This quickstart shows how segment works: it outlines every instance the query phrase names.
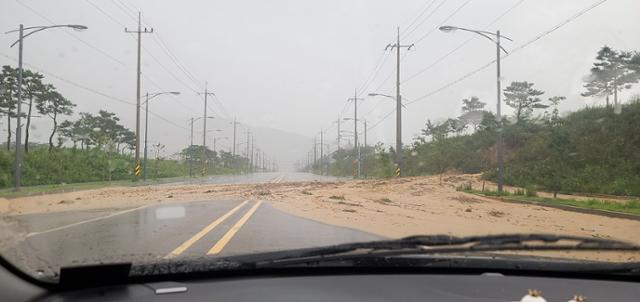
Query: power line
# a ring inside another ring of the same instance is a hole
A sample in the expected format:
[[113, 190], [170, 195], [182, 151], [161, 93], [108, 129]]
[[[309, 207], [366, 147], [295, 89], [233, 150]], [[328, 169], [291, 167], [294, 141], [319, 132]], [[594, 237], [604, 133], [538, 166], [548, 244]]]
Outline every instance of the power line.
[[439, 9], [441, 7], [448, 1], [446, 0], [444, 0], [438, 4], [426, 18], [422, 20], [419, 24], [415, 26], [413, 30], [406, 34], [405, 38], [410, 35], [414, 32], [423, 24], [431, 18]]
[[431, 0], [425, 7], [413, 20], [409, 25], [405, 26], [402, 32], [400, 34], [402, 39], [404, 36], [405, 32], [411, 28], [420, 17], [425, 14], [428, 10], [436, 1], [437, 0]]
[[[559, 29], [560, 28], [569, 23], [593, 9], [599, 6], [609, 0], [599, 0], [588, 7], [571, 16], [571, 17], [565, 20], [545, 31], [523, 44], [515, 48], [508, 54], [502, 58], [507, 58], [518, 51], [523, 49], [535, 42]], [[454, 85], [491, 66], [496, 60], [494, 59], [478, 68], [444, 85], [439, 88], [432, 91], [405, 104], [407, 106], [425, 99], [442, 91]], [[373, 128], [381, 123], [393, 113], [392, 111], [387, 114], [380, 120], [371, 127], [369, 129]]]
[[[65, 30], [63, 30], [64, 33], [70, 36], [85, 45], [96, 51], [106, 57], [122, 66], [127, 66], [124, 62], [110, 55], [99, 48], [92, 45], [82, 39], [71, 33]], [[48, 22], [52, 25], [56, 23], [28, 5], [18, 0], [17, 3], [26, 8], [39, 17]]]
[[[123, 27], [127, 27], [124, 24], [108, 13], [97, 5], [88, 0], [85, 1], [105, 16], [112, 21], [117, 24]], [[194, 109], [188, 106], [183, 103], [179, 103], [176, 96], [170, 95], [171, 98], [174, 102], [178, 103], [180, 108], [186, 111], [195, 111]], [[143, 73], [141, 76], [145, 78], [149, 82], [158, 90], [162, 90], [162, 87], [149, 76]], [[148, 53], [150, 52], [146, 49], [143, 49]], [[135, 37], [131, 37], [131, 38], [135, 40]]]
[[[374, 90], [376, 92], [380, 90], [389, 80], [394, 73], [392, 70], [387, 76]], [[402, 62], [408, 54], [409, 53], [405, 53], [401, 55], [401, 57], [400, 61]]]
[[122, 27], [126, 27], [127, 26], [120, 22], [101, 8], [89, 0], [85, 0], [86, 2], [100, 12], [105, 16], [114, 22]]
[[[184, 65], [180, 61], [176, 55], [169, 49], [167, 45], [157, 33], [153, 38], [154, 42], [159, 45], [160, 48], [178, 68], [179, 70], [183, 72], [190, 81], [197, 87], [202, 85], [195, 78], [192, 73], [188, 71]], [[113, 3], [122, 11], [127, 15], [131, 17], [135, 16], [135, 12], [140, 10], [138, 8], [131, 4], [117, 0], [113, 0]], [[144, 25], [148, 26], [148, 24], [143, 21]], [[191, 88], [185, 84], [181, 81], [185, 86]], [[145, 49], [146, 52], [149, 53], [149, 51]], [[163, 67], [166, 71], [168, 69]], [[176, 76], [172, 75], [174, 78]]]
[[386, 50], [384, 50], [378, 60], [374, 68], [363, 84], [358, 90], [361, 93], [366, 90], [371, 83], [375, 78], [386, 61], [387, 57], [388, 58]]
[[395, 108], [394, 110], [392, 110], [381, 118], [378, 122], [374, 123], [372, 126], [368, 126], [368, 130], [374, 129], [376, 127], [395, 112]]
[[[446, 22], [454, 16], [461, 10], [469, 3], [471, 2], [471, 0], [467, 0], [458, 7], [448, 16], [441, 22], [440, 23], [442, 24]], [[417, 44], [423, 40], [437, 29], [437, 27], [434, 27], [424, 35], [417, 39], [418, 40], [414, 43]]]
[[[130, 11], [130, 8], [126, 7], [122, 2], [116, 0], [112, 0], [112, 3], [127, 16], [133, 20], [133, 21], [137, 21], [137, 17], [135, 11]], [[142, 24], [148, 27], [151, 27], [147, 24]]]
[[[155, 41], [170, 59], [186, 77], [189, 80], [196, 86], [200, 86], [201, 84], [186, 67], [176, 55], [174, 54], [159, 34], [157, 37], [154, 37]], [[219, 111], [228, 119], [232, 118], [222, 103], [216, 95], [213, 99], [214, 102], [220, 110]], [[132, 14], [139, 9], [132, 4], [123, 3], [119, 0], [112, 0], [119, 2], [125, 9], [130, 11]], [[174, 78], [180, 82], [186, 87], [192, 90], [197, 93], [197, 91], [192, 88], [182, 81], [177, 79], [177, 77], [172, 73], [170, 73]], [[216, 112], [210, 104], [207, 104], [207, 110], [214, 112]], [[166, 67], [165, 67], [154, 58], [154, 60], [160, 64], [167, 72], [169, 72]], [[148, 51], [145, 49], [146, 53]], [[127, 6], [130, 5], [131, 7]], [[153, 57], [154, 56], [150, 54]]]
[[192, 91], [197, 93], [198, 91], [185, 82], [177, 76], [171, 71], [162, 63], [157, 59], [155, 55], [149, 51], [146, 47], [142, 46], [143, 50], [166, 72], [177, 81], [181, 83], [185, 88], [187, 88]]
[[154, 40], [156, 40], [156, 43], [161, 46], [161, 48], [173, 62], [187, 77], [196, 86], [201, 86], [201, 82], [200, 84], [193, 75], [170, 49], [167, 44], [164, 41], [159, 34], [154, 35]]
[[[26, 66], [41, 73], [54, 78], [73, 86], [92, 93], [114, 101], [132, 106], [136, 106], [136, 104], [114, 96], [105, 93], [81, 84], [75, 82], [58, 75], [45, 70], [32, 64], [22, 63]], [[149, 111], [149, 113], [166, 122], [177, 127], [182, 129], [187, 130], [187, 128], [179, 125], [168, 119], [156, 113]], [[12, 61], [17, 62], [18, 60], [4, 53], [0, 53], [0, 55]]]
[[[473, 35], [462, 43], [458, 45], [453, 49], [444, 55], [435, 60], [435, 61], [426, 67], [406, 78], [402, 83], [405, 83], [416, 77], [421, 74], [429, 70], [457, 51], [467, 44], [471, 41], [477, 38], [477, 36]], [[510, 7], [500, 15], [488, 24], [481, 29], [485, 30], [494, 24], [505, 16], [518, 6], [526, 0], [520, 0]]]
[[[503, 59], [504, 58], [508, 58], [513, 54], [525, 48], [533, 43], [550, 34], [581, 16], [591, 10], [609, 0], [600, 0], [586, 8], [580, 11], [569, 18], [561, 22], [549, 29], [536, 36], [532, 39], [526, 42], [515, 48], [508, 54], [504, 55]], [[459, 82], [473, 75], [490, 66], [497, 60], [495, 59], [470, 72], [455, 80], [448, 83], [443, 86], [412, 101], [406, 104], [407, 105], [417, 102], [424, 99], [449, 87], [454, 85]]]

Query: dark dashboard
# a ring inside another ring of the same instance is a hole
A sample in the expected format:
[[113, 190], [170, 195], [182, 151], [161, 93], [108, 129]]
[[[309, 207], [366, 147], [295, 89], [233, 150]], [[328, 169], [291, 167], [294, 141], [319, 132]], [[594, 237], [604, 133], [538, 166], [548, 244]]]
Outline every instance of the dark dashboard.
[[530, 289], [540, 290], [546, 301], [570, 301], [575, 294], [587, 297], [588, 301], [637, 301], [640, 296], [640, 287], [637, 282], [549, 277], [515, 276], [489, 272], [474, 274], [363, 274], [355, 273], [351, 274], [294, 276], [269, 275], [216, 278], [174, 282], [157, 282], [122, 285], [51, 293], [28, 284], [2, 269], [0, 286], [6, 301], [42, 300], [49, 301], [246, 301], [459, 301], [520, 301]]

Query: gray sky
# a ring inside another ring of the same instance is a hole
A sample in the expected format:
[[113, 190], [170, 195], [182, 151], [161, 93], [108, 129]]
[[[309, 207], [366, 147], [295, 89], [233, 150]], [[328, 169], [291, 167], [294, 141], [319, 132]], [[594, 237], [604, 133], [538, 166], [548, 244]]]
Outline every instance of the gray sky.
[[[545, 98], [562, 94], [569, 99], [560, 107], [564, 111], [602, 102], [580, 97], [582, 77], [587, 74], [597, 50], [606, 43], [616, 49], [640, 50], [639, 19], [640, 2], [636, 0], [610, 0], [522, 49], [518, 47], [593, 4], [596, 0], [447, 0], [356, 1], [336, 0], [310, 1], [259, 1], [77, 0], [2, 0], [0, 12], [0, 28], [4, 32], [19, 25], [84, 24], [90, 28], [84, 32], [54, 29], [39, 33], [26, 39], [24, 57], [27, 64], [117, 99], [106, 98], [50, 76], [46, 78], [78, 106], [75, 112], [94, 112], [104, 109], [117, 113], [128, 127], [134, 128], [134, 107], [118, 100], [135, 103], [135, 75], [136, 47], [134, 35], [124, 33], [123, 25], [132, 30], [136, 25], [131, 11], [142, 10], [143, 22], [155, 32], [143, 35], [142, 91], [179, 90], [183, 95], [158, 97], [151, 104], [151, 110], [162, 118], [151, 116], [150, 141], [163, 141], [173, 153], [188, 142], [188, 118], [202, 115], [203, 103], [195, 91], [203, 91], [205, 83], [218, 95], [210, 104], [209, 114], [216, 116], [212, 128], [225, 130], [223, 136], [230, 136], [228, 121], [235, 116], [245, 125], [278, 129], [313, 137], [323, 128], [329, 128], [340, 113], [352, 117], [354, 107], [345, 103], [358, 87], [361, 97], [370, 92], [394, 94], [395, 56], [383, 48], [395, 39], [396, 26], [401, 26], [402, 44], [415, 43], [415, 50], [402, 53], [402, 93], [406, 103], [423, 96], [491, 61], [495, 56], [495, 46], [488, 41], [465, 32], [446, 34], [434, 29], [443, 24], [493, 31], [498, 29], [515, 41], [503, 43], [507, 50], [517, 50], [503, 61], [503, 88], [511, 81], [528, 80], [546, 92]], [[404, 140], [408, 144], [429, 118], [437, 120], [459, 115], [460, 99], [475, 95], [495, 109], [495, 65], [409, 106], [404, 112]], [[372, 125], [394, 109], [393, 101], [382, 98], [366, 98], [358, 110]], [[369, 141], [394, 142], [395, 122], [393, 114], [369, 132]], [[17, 65], [4, 55], [17, 59], [17, 48], [8, 48], [17, 36], [2, 34], [0, 38], [0, 64]], [[38, 141], [46, 141], [51, 121], [41, 119], [36, 122], [33, 137]], [[165, 46], [187, 72], [183, 72], [164, 50]], [[444, 59], [438, 60], [470, 38], [474, 38]], [[334, 125], [327, 134], [334, 140], [336, 131]], [[1, 119], [0, 130], [6, 133], [6, 121]], [[623, 98], [640, 90], [635, 88], [623, 94]], [[369, 85], [363, 85], [371, 74], [376, 74]], [[350, 130], [353, 124], [343, 124]]]

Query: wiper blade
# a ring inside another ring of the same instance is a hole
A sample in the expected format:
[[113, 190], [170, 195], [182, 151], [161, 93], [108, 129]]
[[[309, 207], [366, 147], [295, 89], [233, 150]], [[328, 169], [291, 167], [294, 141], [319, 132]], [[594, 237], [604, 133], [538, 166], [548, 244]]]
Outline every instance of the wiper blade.
[[501, 251], [522, 251], [529, 250], [533, 251], [554, 250], [589, 250], [640, 251], [640, 246], [616, 240], [605, 239], [566, 235], [538, 234], [502, 234], [498, 235], [472, 236], [460, 237], [445, 235], [425, 235], [406, 237], [402, 239], [352, 243], [331, 246], [318, 248], [289, 251], [274, 258], [259, 262], [259, 266], [275, 266], [316, 261], [345, 260], [366, 257], [383, 257], [414, 254], [435, 254]]

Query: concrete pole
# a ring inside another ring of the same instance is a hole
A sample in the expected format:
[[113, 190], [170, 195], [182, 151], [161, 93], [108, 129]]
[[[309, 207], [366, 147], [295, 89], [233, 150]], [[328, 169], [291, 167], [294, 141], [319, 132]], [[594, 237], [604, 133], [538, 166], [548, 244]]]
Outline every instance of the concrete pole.
[[146, 95], [145, 106], [145, 127], [144, 148], [143, 169], [143, 180], [146, 181], [147, 179], [147, 161], [148, 149], [147, 145], [148, 141], [148, 116], [149, 98], [149, 94], [147, 91]]
[[320, 174], [323, 175], [324, 175], [324, 154], [323, 135], [323, 131], [321, 128], [320, 137]]
[[16, 143], [14, 170], [15, 168], [15, 189], [16, 191], [20, 190], [21, 184], [21, 167], [22, 163], [21, 154], [21, 119], [22, 111], [21, 113], [22, 97], [23, 75], [23, 38], [24, 28], [23, 24], [20, 24], [19, 29], [19, 55], [18, 70], [18, 74], [17, 109], [17, 115], [16, 119], [17, 123], [16, 128]]
[[403, 173], [402, 160], [402, 113], [400, 87], [400, 32], [398, 26], [397, 31], [397, 44], [396, 51], [397, 55], [396, 90], [396, 163], [400, 169], [400, 175], [404, 174]]
[[504, 175], [503, 148], [503, 142], [501, 110], [501, 72], [500, 59], [501, 55], [500, 38], [500, 33], [499, 29], [496, 33], [497, 57], [496, 64], [497, 62], [497, 98], [496, 117], [498, 121], [498, 132], [496, 153], [498, 169], [498, 187], [497, 189], [500, 194], [503, 190]]
[[190, 137], [190, 144], [188, 149], [189, 153], [187, 153], [188, 157], [189, 165], [189, 176], [191, 177], [193, 176], [192, 165], [192, 155], [190, 154], [192, 146], [193, 146], [193, 134], [194, 118], [191, 118]]
[[207, 163], [206, 154], [206, 137], [207, 129], [206, 131], [207, 121], [207, 107], [208, 93], [207, 88], [205, 83], [204, 99], [203, 120], [203, 133], [202, 154], [202, 163], [203, 161], [202, 173], [203, 177], [206, 173], [206, 167]]
[[232, 154], [234, 158], [236, 154], [236, 126], [237, 124], [236, 119], [234, 116], [233, 129], [233, 145], [232, 150], [233, 148]]

